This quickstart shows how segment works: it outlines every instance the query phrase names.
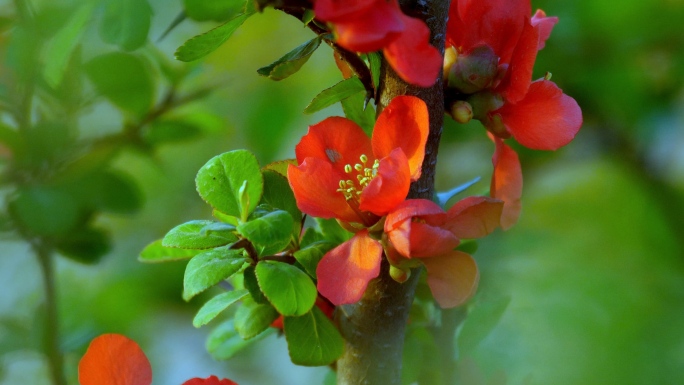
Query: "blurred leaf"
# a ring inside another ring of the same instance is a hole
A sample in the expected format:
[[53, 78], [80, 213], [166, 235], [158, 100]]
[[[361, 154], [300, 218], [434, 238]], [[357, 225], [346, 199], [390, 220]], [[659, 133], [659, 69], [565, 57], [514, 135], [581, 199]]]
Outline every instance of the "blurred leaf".
[[105, 0], [105, 10], [104, 17], [100, 26], [100, 36], [104, 42], [117, 45], [127, 51], [132, 51], [142, 46], [146, 43], [151, 21], [152, 9], [147, 0]]
[[231, 37], [234, 32], [251, 16], [251, 13], [244, 13], [236, 16], [224, 24], [205, 33], [194, 37], [188, 40], [180, 47], [176, 50], [175, 55], [176, 59], [185, 62], [197, 60], [209, 54], [218, 48]]
[[90, 20], [92, 13], [92, 4], [87, 4], [77, 8], [69, 18], [64, 27], [57, 32], [47, 45], [44, 55], [49, 59], [44, 61], [43, 73], [46, 81], [53, 88], [57, 88], [61, 83], [68, 66], [69, 60], [74, 50], [79, 43], [79, 36], [84, 30], [86, 23]]
[[86, 264], [94, 264], [99, 262], [102, 257], [110, 251], [111, 247], [111, 241], [109, 235], [102, 230], [94, 228], [81, 228], [70, 232], [67, 235], [60, 237], [56, 244], [57, 251], [64, 256], [74, 261]]
[[337, 383], [337, 372], [333, 370], [329, 370], [326, 374], [324, 378], [323, 383], [322, 385], [336, 385]]
[[251, 265], [244, 270], [243, 279], [243, 283], [245, 287], [250, 293], [253, 299], [256, 303], [265, 304], [270, 304], [264, 295], [259, 286], [256, 275], [255, 270], [255, 266]]
[[0, 122], [0, 143], [2, 143], [9, 149], [14, 153], [15, 153], [24, 146], [22, 137], [17, 130]]
[[298, 317], [284, 317], [284, 328], [290, 356], [292, 362], [298, 365], [309, 366], [320, 366], [327, 365], [335, 361], [342, 355], [344, 347], [344, 342], [338, 330], [318, 307], [313, 307], [310, 312]]
[[264, 190], [262, 198], [262, 202], [268, 204], [274, 208], [283, 210], [289, 213], [293, 221], [293, 236], [298, 239], [301, 226], [302, 214], [298, 207], [293, 193], [288, 182], [287, 178], [275, 171], [266, 170], [262, 172], [264, 180]]
[[246, 181], [246, 193], [248, 208], [247, 214], [251, 213], [260, 201], [263, 189], [263, 178], [257, 160], [248, 150], [235, 150], [217, 156], [208, 161], [199, 171], [196, 177], [197, 190], [202, 198], [214, 208], [226, 214], [241, 217], [240, 194], [240, 189]]
[[[224, 21], [229, 19], [244, 11], [246, 1], [244, 0], [183, 0], [183, 3], [186, 15], [190, 18], [197, 21], [207, 21], [211, 20], [216, 21]], [[250, 1], [254, 0], [246, 0]]]
[[186, 249], [207, 249], [227, 245], [238, 240], [230, 229], [208, 232], [204, 230], [206, 226], [212, 226], [218, 222], [206, 220], [193, 220], [177, 226], [168, 232], [163, 239], [162, 244], [165, 247], [170, 247]]
[[474, 306], [473, 310], [469, 312], [458, 335], [458, 347], [461, 354], [465, 356], [471, 354], [478, 344], [489, 335], [499, 322], [510, 302], [510, 297], [506, 296], [490, 300], [478, 300]]
[[468, 239], [466, 240], [462, 240], [461, 242], [456, 249], [456, 250], [464, 252], [468, 254], [474, 254], [477, 250], [479, 246], [477, 240], [472, 239]]
[[72, 133], [69, 126], [61, 123], [42, 121], [22, 132], [23, 136], [23, 141], [26, 145], [26, 152], [22, 152], [18, 153], [18, 163], [33, 168], [38, 168], [45, 167], [46, 164], [56, 163], [66, 157], [73, 148], [74, 135]]
[[299, 316], [308, 312], [313, 306], [316, 300], [317, 294], [316, 286], [312, 282], [311, 278], [295, 266], [286, 263], [275, 261], [260, 261], [256, 267], [256, 274], [260, 288], [273, 306], [277, 309], [279, 313], [285, 316]]
[[237, 226], [237, 231], [250, 241], [255, 247], [260, 256], [271, 255], [281, 251], [291, 242], [293, 224], [292, 217], [286, 212], [282, 210], [277, 210], [260, 217], [241, 224]]
[[360, 92], [365, 91], [365, 87], [357, 77], [353, 75], [353, 77], [343, 80], [333, 86], [322, 91], [317, 95], [314, 98], [304, 110], [304, 114], [310, 114], [321, 110], [343, 100]]
[[299, 46], [282, 57], [275, 62], [265, 67], [260, 68], [256, 71], [261, 75], [274, 80], [281, 80], [286, 78], [295, 73], [304, 65], [319, 46], [322, 40], [322, 35], [320, 35], [310, 41]]
[[198, 328], [208, 323], [224, 310], [234, 303], [241, 299], [249, 293], [247, 290], [234, 290], [217, 295], [204, 304], [197, 313], [193, 320], [193, 326]]
[[370, 104], [366, 106], [366, 109], [363, 108], [365, 102], [366, 94], [365, 92], [360, 92], [341, 101], [341, 103], [345, 116], [358, 124], [364, 131], [367, 135], [371, 136], [375, 123], [375, 110]]
[[254, 343], [275, 332], [275, 329], [268, 329], [254, 338], [247, 340], [242, 339], [235, 329], [234, 320], [228, 320], [217, 327], [210, 333], [207, 339], [206, 348], [213, 358], [217, 360], [225, 360], [229, 359], [246, 347]]
[[288, 159], [284, 160], [273, 162], [263, 167], [264, 170], [268, 170], [273, 171], [287, 178], [287, 170], [290, 164], [297, 166], [297, 162], [296, 159]]
[[321, 232], [327, 240], [340, 244], [345, 242], [351, 238], [353, 234], [343, 229], [335, 219], [331, 219], [315, 218]]
[[312, 278], [317, 279], [316, 270], [319, 262], [326, 253], [334, 248], [337, 244], [333, 242], [325, 241], [320, 241], [307, 245], [306, 247], [299, 250], [294, 253], [295, 259], [304, 267], [306, 271]]
[[127, 175], [118, 172], [110, 171], [104, 171], [93, 175], [76, 184], [77, 191], [73, 195], [80, 196], [82, 200], [95, 209], [100, 211], [123, 214], [132, 213], [138, 210], [142, 205], [142, 198], [137, 184]]
[[279, 316], [278, 312], [269, 304], [259, 304], [255, 302], [249, 297], [245, 297], [242, 305], [237, 311], [234, 318], [235, 328], [243, 339], [249, 339], [258, 335], [268, 328], [273, 321]]
[[121, 148], [118, 143], [104, 142], [100, 142], [89, 148], [87, 153], [70, 162], [64, 169], [58, 171], [53, 178], [54, 183], [65, 184], [75, 183], [84, 178], [87, 178], [108, 167], [110, 162]]
[[156, 120], [150, 124], [143, 137], [146, 142], [154, 146], [162, 144], [185, 141], [196, 138], [201, 134], [201, 129], [190, 122], [182, 120], [160, 119], [161, 120]]
[[152, 105], [154, 97], [154, 84], [146, 65], [139, 57], [129, 54], [117, 52], [113, 52], [95, 57], [85, 65], [86, 73], [95, 86], [98, 92], [104, 96], [111, 102], [122, 109], [139, 116], [144, 115]]
[[182, 249], [169, 247], [163, 247], [161, 238], [147, 245], [141, 252], [138, 258], [139, 262], [154, 263], [189, 259], [202, 251], [199, 250]]
[[230, 277], [241, 269], [247, 258], [243, 256], [243, 251], [231, 249], [227, 246], [213, 249], [197, 255], [191, 259], [186, 267], [184, 278], [183, 300], [188, 301], [196, 295], [224, 280]]
[[57, 236], [67, 234], [74, 229], [78, 222], [79, 218], [79, 210], [78, 206], [71, 196], [63, 191], [44, 186], [36, 186], [32, 187], [27, 187], [19, 190], [17, 198], [9, 202], [9, 209], [14, 219], [20, 223], [31, 232], [43, 236]]

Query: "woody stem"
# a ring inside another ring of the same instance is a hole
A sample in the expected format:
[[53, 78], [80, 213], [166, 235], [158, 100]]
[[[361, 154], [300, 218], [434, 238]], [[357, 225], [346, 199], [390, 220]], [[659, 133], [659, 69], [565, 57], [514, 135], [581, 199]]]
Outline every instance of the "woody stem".
[[[381, 268], [380, 276], [370, 283], [361, 301], [344, 307], [338, 314], [337, 320], [346, 345], [344, 353], [338, 362], [338, 384], [351, 385], [390, 385], [401, 384], [401, 363], [405, 329], [420, 271], [413, 271], [408, 281], [402, 284], [396, 282], [389, 276], [389, 263], [384, 259]], [[434, 181], [437, 151], [441, 135], [444, 111], [444, 98], [442, 82], [438, 80], [431, 88], [422, 88], [408, 84], [399, 77], [383, 59], [379, 88], [378, 113], [395, 97], [401, 95], [411, 95], [419, 97], [425, 101], [428, 107], [430, 119], [430, 130], [420, 179], [412, 184], [408, 197], [430, 199], [434, 193]], [[423, 19], [431, 30], [432, 44], [443, 52], [447, 18], [450, 0], [421, 1], [417, 0], [401, 0], [402, 9], [407, 15]]]

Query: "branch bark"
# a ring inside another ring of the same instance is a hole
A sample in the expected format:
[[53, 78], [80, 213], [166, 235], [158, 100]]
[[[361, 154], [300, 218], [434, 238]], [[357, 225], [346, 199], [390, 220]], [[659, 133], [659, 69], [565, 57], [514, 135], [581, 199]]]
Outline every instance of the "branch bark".
[[[413, 271], [409, 280], [401, 285], [389, 276], [389, 264], [384, 260], [379, 277], [370, 283], [362, 300], [354, 304], [344, 306], [338, 311], [337, 318], [341, 332], [345, 340], [345, 352], [338, 362], [338, 384], [353, 385], [390, 385], [401, 384], [401, 369], [403, 344], [406, 325], [420, 271]], [[378, 113], [395, 97], [401, 95], [411, 95], [419, 97], [425, 101], [428, 107], [430, 120], [430, 130], [420, 179], [412, 184], [408, 197], [431, 199], [434, 194], [434, 181], [437, 152], [441, 136], [444, 111], [444, 101], [443, 86], [440, 78], [431, 88], [423, 88], [407, 84], [383, 61], [379, 88]], [[403, 10], [407, 15], [423, 19], [431, 30], [432, 44], [443, 52], [449, 4], [450, 0], [405, 0], [400, 2]]]

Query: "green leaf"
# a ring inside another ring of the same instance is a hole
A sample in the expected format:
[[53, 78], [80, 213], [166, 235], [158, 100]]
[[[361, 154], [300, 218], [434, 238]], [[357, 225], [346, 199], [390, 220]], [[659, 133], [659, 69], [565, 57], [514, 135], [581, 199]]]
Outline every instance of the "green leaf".
[[260, 288], [271, 303], [276, 308], [280, 314], [287, 316], [299, 316], [304, 314], [312, 308], [315, 302], [317, 295], [317, 290], [310, 277], [296, 267], [286, 263], [275, 261], [260, 261], [256, 267], [256, 274]]
[[282, 210], [277, 210], [260, 217], [241, 224], [237, 226], [237, 230], [254, 245], [257, 251], [260, 256], [270, 255], [282, 251], [291, 241], [293, 225], [293, 220], [289, 213]]
[[349, 119], [357, 123], [364, 131], [367, 135], [371, 136], [375, 123], [375, 109], [370, 104], [366, 106], [366, 109], [363, 108], [365, 102], [366, 92], [362, 92], [351, 96], [341, 101], [341, 103], [345, 116]]
[[261, 75], [274, 80], [281, 80], [295, 73], [308, 61], [310, 57], [320, 45], [322, 39], [322, 35], [320, 35], [315, 38], [299, 46], [282, 57], [275, 62], [267, 66], [258, 69], [257, 72]]
[[295, 259], [303, 266], [308, 274], [315, 279], [317, 279], [316, 273], [316, 269], [319, 262], [325, 254], [336, 246], [336, 243], [328, 241], [320, 241], [311, 244], [302, 249], [298, 250], [294, 254]]
[[7, 146], [13, 152], [20, 151], [24, 145], [22, 137], [17, 130], [0, 122], [0, 142]]
[[287, 160], [278, 161], [270, 163], [262, 168], [265, 170], [269, 170], [274, 171], [283, 176], [287, 179], [287, 170], [290, 164], [297, 166], [297, 159], [285, 159]]
[[214, 208], [226, 214], [241, 217], [242, 211], [240, 205], [240, 188], [247, 180], [246, 194], [249, 199], [247, 214], [251, 213], [259, 203], [263, 190], [263, 178], [257, 161], [253, 154], [245, 150], [235, 150], [217, 156], [208, 161], [199, 171], [196, 177], [197, 191], [204, 200]]
[[46, 82], [53, 88], [57, 88], [61, 83], [66, 71], [67, 71], [70, 57], [78, 45], [80, 36], [83, 31], [86, 24], [90, 19], [92, 15], [92, 6], [87, 5], [79, 7], [75, 10], [63, 28], [59, 30], [49, 42], [45, 51], [45, 57], [50, 59], [45, 61], [43, 72]]
[[326, 241], [326, 240], [322, 233], [316, 229], [311, 227], [305, 230], [304, 234], [301, 238], [300, 243], [300, 249], [306, 248], [316, 242], [322, 241]]
[[510, 302], [510, 296], [504, 296], [493, 300], [484, 301], [480, 298], [469, 313], [458, 335], [458, 347], [461, 354], [466, 355], [470, 354], [477, 346], [482, 341], [492, 332], [501, 319]]
[[127, 214], [137, 211], [142, 205], [142, 197], [137, 184], [127, 175], [119, 172], [109, 171], [95, 173], [74, 184], [75, 191], [74, 195], [79, 196], [84, 203], [94, 209], [101, 211], [114, 213]]
[[227, 22], [203, 34], [194, 37], [188, 40], [180, 47], [176, 50], [175, 55], [176, 59], [181, 61], [188, 62], [200, 59], [218, 48], [231, 37], [234, 32], [251, 16], [251, 13], [243, 13], [233, 18]]
[[222, 222], [235, 226], [236, 226], [240, 223], [239, 218], [226, 214], [214, 209], [212, 212], [212, 216], [213, 216], [217, 219], [218, 219]]
[[152, 9], [147, 0], [105, 0], [105, 11], [100, 30], [100, 35], [103, 41], [110, 44], [114, 44], [127, 51], [132, 51], [142, 46], [146, 43], [151, 21]]
[[220, 313], [234, 303], [246, 296], [249, 292], [246, 290], [235, 290], [219, 294], [205, 303], [200, 309], [193, 320], [193, 326], [198, 328], [206, 324], [215, 318]]
[[318, 366], [327, 365], [335, 361], [342, 355], [344, 346], [343, 340], [338, 330], [319, 308], [315, 307], [309, 312], [299, 317], [284, 317], [284, 329], [290, 355], [292, 362], [298, 365], [309, 366]]
[[190, 18], [197, 21], [207, 21], [211, 20], [221, 22], [229, 19], [243, 12], [245, 5], [245, 0], [183, 0], [183, 5], [185, 10], [185, 14]]
[[111, 241], [109, 236], [105, 231], [95, 228], [81, 228], [70, 232], [67, 235], [60, 237], [56, 244], [57, 251], [64, 256], [79, 263], [90, 264], [94, 264], [100, 261], [102, 257], [110, 251], [111, 247]]
[[202, 130], [193, 123], [181, 120], [162, 119], [153, 121], [143, 135], [144, 140], [151, 145], [156, 145], [186, 141], [196, 138], [201, 134]]
[[353, 234], [343, 229], [335, 219], [329, 219], [315, 218], [321, 232], [327, 240], [340, 244], [345, 242], [351, 238]]
[[202, 251], [198, 250], [183, 249], [168, 247], [163, 247], [161, 238], [147, 245], [141, 252], [138, 258], [138, 261], [146, 263], [156, 263], [188, 259], [196, 255]]
[[275, 332], [273, 328], [267, 329], [256, 337], [245, 341], [236, 331], [233, 320], [228, 320], [217, 327], [210, 333], [207, 339], [206, 346], [207, 351], [211, 354], [214, 359], [219, 360], [225, 360], [229, 359], [246, 347], [254, 343]]
[[264, 180], [264, 190], [262, 198], [263, 202], [275, 208], [288, 212], [293, 220], [293, 234], [295, 238], [298, 238], [301, 227], [302, 214], [297, 205], [296, 200], [287, 179], [275, 171], [266, 170], [262, 173]]
[[371, 73], [372, 77], [373, 85], [376, 90], [378, 89], [380, 77], [381, 61], [382, 59], [380, 53], [376, 52], [372, 52], [367, 55], [370, 66]]
[[86, 73], [99, 93], [106, 97], [112, 103], [122, 109], [138, 116], [144, 115], [151, 108], [154, 97], [154, 84], [145, 62], [137, 56], [118, 52], [114, 52], [98, 56], [89, 61], [85, 66]]
[[343, 80], [333, 86], [322, 91], [317, 95], [314, 98], [304, 110], [304, 114], [310, 114], [321, 110], [343, 100], [360, 92], [365, 91], [365, 87], [357, 77], [353, 75], [353, 77]]
[[216, 248], [199, 254], [192, 258], [186, 267], [184, 278], [184, 282], [183, 299], [188, 301], [196, 295], [213, 286], [221, 281], [230, 277], [241, 269], [243, 265], [248, 259], [243, 256], [242, 250], [238, 250], [230, 249], [229, 246]]
[[243, 277], [243, 283], [245, 287], [251, 295], [253, 300], [258, 303], [263, 304], [270, 304], [264, 295], [259, 286], [256, 276], [255, 270], [255, 266], [249, 266], [244, 270]]
[[29, 232], [44, 236], [57, 236], [67, 234], [74, 229], [78, 222], [79, 218], [79, 208], [73, 198], [68, 194], [63, 191], [47, 187], [37, 186], [20, 189], [17, 198], [9, 203], [9, 208], [10, 212], [16, 221], [29, 230]]
[[162, 244], [165, 247], [170, 247], [186, 249], [208, 249], [226, 245], [237, 241], [237, 238], [228, 227], [218, 231], [207, 231], [205, 227], [211, 230], [218, 222], [206, 220], [193, 220], [177, 226], [168, 232], [163, 239]]
[[249, 339], [258, 335], [268, 328], [273, 321], [278, 318], [279, 315], [275, 308], [269, 304], [260, 304], [255, 302], [249, 297], [245, 297], [242, 305], [237, 311], [234, 318], [235, 328], [239, 334], [244, 339]]

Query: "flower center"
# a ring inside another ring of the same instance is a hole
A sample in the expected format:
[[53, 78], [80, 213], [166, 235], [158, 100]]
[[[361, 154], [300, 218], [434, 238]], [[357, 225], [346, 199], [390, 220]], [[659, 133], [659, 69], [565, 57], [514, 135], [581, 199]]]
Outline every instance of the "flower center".
[[[346, 180], [340, 180], [337, 191], [342, 193], [347, 201], [351, 200], [356, 201], [359, 197], [364, 189], [377, 174], [379, 166], [379, 161], [376, 159], [371, 167], [367, 167], [368, 157], [364, 154], [360, 156], [360, 163], [356, 163], [355, 165], [348, 164], [344, 166], [345, 172], [353, 178]], [[356, 180], [353, 179], [355, 173]]]

